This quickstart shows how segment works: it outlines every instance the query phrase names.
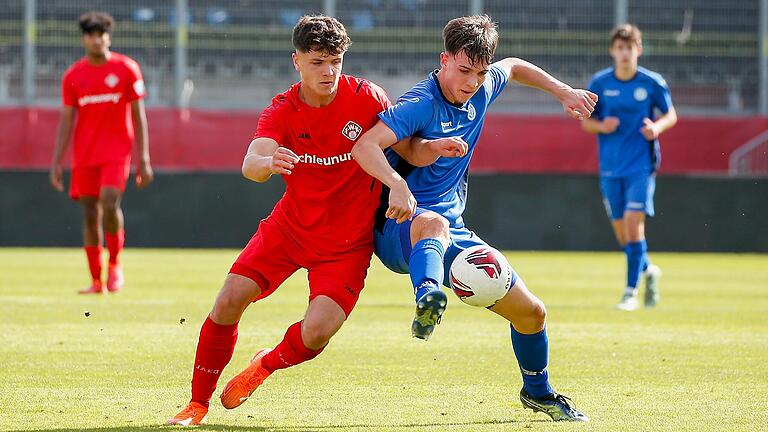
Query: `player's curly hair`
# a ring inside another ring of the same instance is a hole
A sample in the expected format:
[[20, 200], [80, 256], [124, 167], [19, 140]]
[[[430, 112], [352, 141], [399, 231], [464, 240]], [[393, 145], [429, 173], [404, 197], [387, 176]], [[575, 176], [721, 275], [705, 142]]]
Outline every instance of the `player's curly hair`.
[[78, 21], [81, 30], [83, 34], [102, 33], [111, 33], [114, 23], [114, 19], [109, 13], [92, 11], [81, 15]]
[[475, 15], [457, 18], [450, 20], [443, 29], [443, 38], [445, 51], [450, 54], [456, 56], [460, 51], [464, 51], [472, 65], [479, 64], [490, 64], [492, 60], [498, 45], [498, 34], [496, 24], [486, 15]]
[[634, 25], [630, 24], [622, 24], [613, 29], [611, 33], [611, 46], [615, 41], [619, 40], [630, 43], [635, 43], [638, 47], [642, 47], [642, 34], [638, 27]]
[[300, 18], [293, 30], [292, 41], [294, 48], [300, 51], [305, 52], [314, 51], [326, 53], [330, 55], [338, 55], [345, 52], [351, 44], [351, 40], [348, 36], [345, 27], [336, 19], [332, 17], [320, 15], [308, 15]]

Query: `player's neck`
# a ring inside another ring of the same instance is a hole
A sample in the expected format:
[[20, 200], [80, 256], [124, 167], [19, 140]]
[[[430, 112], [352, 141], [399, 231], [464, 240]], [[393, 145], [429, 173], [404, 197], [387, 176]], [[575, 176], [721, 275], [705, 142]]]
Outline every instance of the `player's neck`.
[[323, 107], [329, 105], [333, 101], [336, 96], [338, 92], [338, 88], [334, 92], [329, 95], [321, 95], [306, 89], [303, 85], [299, 87], [298, 93], [300, 100], [310, 107], [318, 108]]
[[614, 67], [614, 73], [617, 78], [622, 81], [628, 81], [634, 78], [638, 71], [638, 67], [637, 64], [624, 67]]
[[454, 96], [439, 78], [442, 69], [437, 71], [436, 75], [437, 77], [436, 81], [437, 81], [439, 89], [444, 99], [451, 104], [455, 106], [462, 106], [463, 104], [458, 102]]
[[103, 55], [92, 55], [88, 53], [86, 57], [88, 60], [89, 64], [96, 66], [104, 64], [109, 61], [109, 60], [111, 56], [111, 52], [109, 51], [105, 51], [107, 52]]

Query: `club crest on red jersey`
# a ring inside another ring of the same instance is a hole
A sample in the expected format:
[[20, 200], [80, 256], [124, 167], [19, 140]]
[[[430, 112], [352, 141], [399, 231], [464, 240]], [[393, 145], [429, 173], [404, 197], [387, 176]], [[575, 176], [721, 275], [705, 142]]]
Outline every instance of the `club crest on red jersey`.
[[119, 82], [119, 79], [115, 74], [111, 73], [106, 76], [104, 81], [106, 85], [110, 88], [114, 88]]
[[360, 136], [362, 131], [362, 127], [353, 121], [350, 120], [343, 128], [342, 133], [344, 136], [352, 141], [354, 141]]

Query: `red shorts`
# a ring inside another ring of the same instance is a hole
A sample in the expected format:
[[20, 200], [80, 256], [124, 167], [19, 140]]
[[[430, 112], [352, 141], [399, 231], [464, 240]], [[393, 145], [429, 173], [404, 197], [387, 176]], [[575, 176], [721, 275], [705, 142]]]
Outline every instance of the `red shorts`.
[[82, 196], [99, 197], [102, 187], [113, 187], [119, 189], [121, 192], [125, 190], [126, 184], [130, 171], [130, 159], [123, 162], [110, 163], [96, 166], [73, 167], [70, 182], [70, 197], [76, 201]]
[[256, 282], [262, 292], [254, 301], [267, 297], [271, 294], [290, 276], [300, 268], [307, 268], [310, 293], [309, 301], [320, 295], [324, 295], [335, 301], [343, 310], [348, 318], [353, 309], [363, 288], [372, 255], [372, 248], [359, 248], [331, 258], [319, 256], [303, 248], [276, 223], [265, 219], [260, 224], [257, 231], [231, 267], [230, 272], [246, 277]]

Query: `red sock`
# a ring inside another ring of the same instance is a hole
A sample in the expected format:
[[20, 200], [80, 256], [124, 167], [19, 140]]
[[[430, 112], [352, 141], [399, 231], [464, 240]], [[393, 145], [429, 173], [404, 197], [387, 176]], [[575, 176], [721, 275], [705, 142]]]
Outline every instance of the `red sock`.
[[120, 229], [115, 233], [105, 233], [105, 237], [106, 243], [109, 253], [109, 265], [117, 265], [119, 262], [119, 254], [122, 250], [124, 245], [124, 229]]
[[84, 246], [88, 262], [89, 269], [93, 280], [101, 280], [102, 265], [101, 261], [102, 247], [100, 246]]
[[314, 358], [322, 352], [324, 347], [318, 350], [311, 350], [304, 345], [301, 334], [301, 328], [302, 320], [290, 326], [286, 332], [283, 340], [269, 353], [262, 358], [262, 367], [271, 372], [281, 369], [291, 367]]
[[192, 382], [192, 401], [200, 403], [207, 407], [216, 388], [218, 380], [224, 368], [229, 362], [233, 354], [238, 334], [238, 324], [226, 325], [218, 325], [208, 317], [202, 326], [197, 347]]

